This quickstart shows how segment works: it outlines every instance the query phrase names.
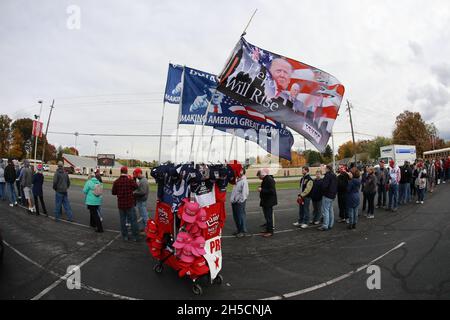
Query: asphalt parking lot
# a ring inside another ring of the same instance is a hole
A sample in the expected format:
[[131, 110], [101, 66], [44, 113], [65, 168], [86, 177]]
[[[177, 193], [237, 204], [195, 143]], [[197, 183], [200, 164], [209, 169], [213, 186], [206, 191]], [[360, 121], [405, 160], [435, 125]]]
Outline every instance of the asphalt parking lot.
[[[136, 243], [122, 241], [119, 232], [119, 221], [115, 198], [106, 192], [103, 209], [105, 234], [98, 234], [88, 227], [90, 214], [82, 202], [81, 188], [73, 187], [69, 193], [76, 223], [57, 222], [43, 216], [31, 216], [21, 207], [10, 208], [7, 202], [0, 202], [0, 226], [6, 246], [3, 266], [0, 270], [0, 299], [240, 299], [450, 299], [450, 184], [439, 186], [434, 194], [428, 194], [424, 205], [408, 204], [395, 213], [377, 210], [375, 220], [366, 220], [363, 216], [355, 231], [348, 231], [345, 224], [336, 224], [332, 231], [320, 232], [313, 228], [301, 230], [291, 226], [297, 218], [296, 190], [279, 191], [279, 205], [276, 209], [276, 235], [269, 239], [258, 236], [263, 219], [257, 193], [251, 193], [247, 206], [248, 226], [254, 237], [238, 239], [231, 236], [234, 226], [229, 206], [226, 225], [223, 234], [223, 285], [205, 287], [203, 296], [193, 296], [189, 279], [180, 279], [173, 270], [165, 268], [162, 274], [156, 274], [152, 269], [155, 263], [144, 241]], [[80, 265], [82, 289], [68, 290], [65, 276], [69, 265]], [[369, 290], [367, 286], [367, 267], [373, 263], [381, 269], [381, 290]], [[53, 212], [54, 194], [46, 185], [45, 192], [49, 213]], [[153, 215], [155, 200], [153, 193], [147, 204]]]

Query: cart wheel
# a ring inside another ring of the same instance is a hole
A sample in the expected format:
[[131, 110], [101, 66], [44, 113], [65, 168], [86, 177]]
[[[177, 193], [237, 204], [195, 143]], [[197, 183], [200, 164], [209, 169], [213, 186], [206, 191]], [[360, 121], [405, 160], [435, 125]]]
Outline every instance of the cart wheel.
[[163, 269], [163, 265], [161, 264], [156, 264], [153, 268], [153, 270], [157, 273], [162, 273]]
[[223, 279], [222, 275], [219, 274], [213, 281], [213, 284], [220, 285], [223, 283]]
[[192, 290], [195, 295], [201, 295], [203, 294], [203, 290], [201, 286], [200, 285], [195, 283], [196, 284], [193, 284]]

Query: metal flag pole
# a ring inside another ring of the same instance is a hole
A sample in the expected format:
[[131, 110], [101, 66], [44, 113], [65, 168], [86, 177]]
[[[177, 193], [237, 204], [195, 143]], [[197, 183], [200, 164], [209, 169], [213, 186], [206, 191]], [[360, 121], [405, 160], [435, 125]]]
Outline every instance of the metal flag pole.
[[331, 133], [332, 145], [332, 149], [333, 171], [334, 172], [336, 171], [336, 167], [335, 152], [334, 135], [333, 129]]
[[231, 158], [231, 154], [233, 147], [235, 136], [235, 129], [233, 129], [233, 134], [231, 143], [229, 152], [228, 156], [228, 160], [229, 162]]
[[207, 157], [207, 161], [209, 161], [210, 153], [211, 150], [214, 137], [215, 130], [213, 126], [213, 130], [212, 132], [209, 146], [208, 151]]
[[181, 85], [180, 99], [178, 116], [176, 134], [175, 153], [175, 163], [177, 163], [178, 157], [178, 147], [179, 133], [180, 117], [182, 110], [182, 101], [184, 85], [184, 79], [185, 65], [183, 65], [183, 70], [181, 80], [182, 87]]

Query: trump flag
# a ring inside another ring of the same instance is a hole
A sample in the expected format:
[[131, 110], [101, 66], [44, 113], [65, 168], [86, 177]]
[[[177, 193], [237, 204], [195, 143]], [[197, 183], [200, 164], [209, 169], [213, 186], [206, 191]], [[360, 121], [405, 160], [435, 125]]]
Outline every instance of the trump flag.
[[181, 124], [190, 124], [211, 126], [219, 130], [226, 131], [231, 128], [236, 129], [241, 129], [236, 131], [237, 136], [253, 141], [270, 153], [288, 160], [291, 160], [291, 148], [294, 142], [291, 132], [275, 120], [240, 103], [234, 99], [223, 94], [217, 91], [217, 85], [218, 81], [215, 75], [194, 69], [185, 67], [184, 72], [182, 95], [179, 122]]
[[169, 66], [167, 79], [165, 93], [164, 98], [164, 102], [175, 104], [179, 104], [181, 95], [182, 84], [181, 82], [183, 70], [183, 66], [175, 65], [170, 63]]
[[242, 37], [234, 50], [225, 68], [219, 78], [218, 91], [233, 98], [241, 103], [266, 116], [289, 127], [302, 135], [312, 143], [319, 151], [323, 152], [327, 144], [344, 95], [344, 86], [333, 76], [321, 70], [305, 64], [259, 48], [249, 43]]

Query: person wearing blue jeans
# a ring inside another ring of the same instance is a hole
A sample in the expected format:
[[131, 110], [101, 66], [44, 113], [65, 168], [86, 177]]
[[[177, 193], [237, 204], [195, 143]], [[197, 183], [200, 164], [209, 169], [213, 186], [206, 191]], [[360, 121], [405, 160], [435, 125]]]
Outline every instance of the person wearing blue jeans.
[[15, 183], [6, 183], [6, 187], [7, 187], [6, 191], [8, 194], [10, 205], [12, 207], [15, 205], [17, 205], [17, 197], [15, 191]]
[[16, 173], [16, 172], [15, 168], [11, 159], [9, 159], [7, 165], [4, 170], [4, 177], [6, 185], [8, 195], [10, 203], [11, 208], [12, 207], [17, 204], [17, 199], [15, 191]]
[[309, 167], [306, 166], [302, 168], [302, 177], [300, 181], [300, 193], [298, 194], [299, 212], [299, 217], [298, 221], [292, 225], [299, 227], [303, 229], [307, 228], [310, 222], [310, 215], [309, 213], [311, 201], [311, 192], [313, 188], [314, 183], [309, 173]]
[[359, 192], [361, 188], [360, 171], [354, 166], [348, 174], [349, 182], [347, 188], [346, 200], [347, 208], [347, 214], [349, 218], [349, 224], [348, 229], [355, 229], [357, 224], [358, 216], [358, 208], [360, 204], [360, 197]]
[[245, 236], [249, 236], [246, 224], [246, 202], [248, 198], [249, 192], [248, 182], [245, 173], [245, 169], [243, 168], [239, 170], [239, 175], [236, 179], [236, 183], [233, 187], [233, 189], [230, 197], [230, 201], [232, 205], [233, 216], [236, 226], [236, 231], [234, 235], [238, 238], [241, 238]]
[[388, 185], [389, 185], [389, 210], [393, 211], [393, 212], [397, 211], [398, 205], [399, 189], [399, 185], [401, 177], [401, 171], [399, 167], [395, 165], [395, 161], [391, 160], [389, 163]]
[[142, 228], [140, 229], [144, 230], [147, 224], [148, 219], [147, 202], [145, 201], [136, 201], [136, 207], [138, 211], [141, 218], [141, 224]]
[[121, 229], [121, 233], [122, 237], [124, 240], [128, 240], [128, 230], [126, 226], [126, 221], [129, 221], [131, 225], [131, 230], [135, 241], [139, 240], [139, 228], [137, 222], [136, 211], [134, 207], [133, 208], [125, 209], [119, 209], [120, 219]]
[[[136, 168], [133, 173], [133, 176], [136, 181], [137, 185], [137, 189], [133, 192], [136, 202], [136, 207], [138, 212], [141, 218], [141, 222], [142, 230], [146, 230], [145, 229], [147, 225], [148, 217], [147, 206], [147, 202], [149, 191], [149, 186], [147, 178], [143, 174], [142, 169]], [[132, 224], [129, 220], [128, 222]]]
[[235, 236], [239, 238], [248, 234], [247, 226], [246, 225], [246, 214], [245, 210], [246, 202], [242, 202], [242, 203], [237, 202], [231, 204], [232, 206], [233, 218], [235, 222], [237, 231], [236, 230]]
[[65, 212], [69, 221], [73, 222], [73, 216], [71, 207], [68, 198], [68, 193], [66, 192], [63, 193], [57, 192], [55, 194], [55, 212], [54, 210], [55, 216], [55, 220], [59, 222], [61, 215], [61, 208], [64, 207]]
[[333, 202], [336, 197], [337, 193], [337, 178], [333, 171], [333, 167], [330, 165], [326, 165], [326, 172], [321, 184], [322, 198], [322, 205], [321, 209], [323, 218], [323, 225], [317, 230], [323, 231], [327, 231], [333, 228], [334, 224], [334, 219]]

